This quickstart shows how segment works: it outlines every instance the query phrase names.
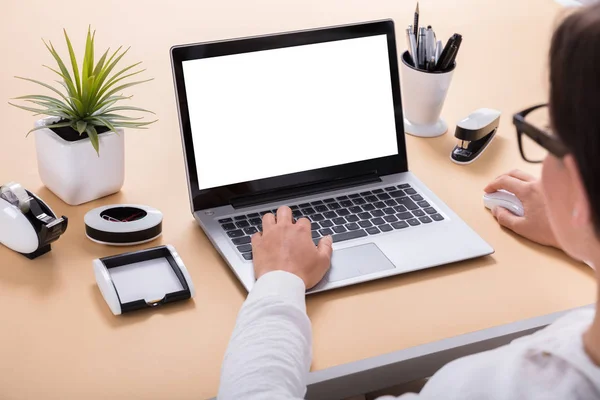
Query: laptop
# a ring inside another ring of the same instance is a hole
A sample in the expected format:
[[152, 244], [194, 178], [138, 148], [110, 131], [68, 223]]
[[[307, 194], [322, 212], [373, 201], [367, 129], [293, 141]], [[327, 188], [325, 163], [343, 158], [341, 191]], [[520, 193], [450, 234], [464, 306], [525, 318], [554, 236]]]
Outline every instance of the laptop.
[[314, 293], [491, 254], [494, 250], [408, 169], [397, 53], [393, 20], [385, 20], [253, 37], [177, 46], [170, 49], [192, 214], [246, 290], [250, 291], [255, 281], [252, 260], [251, 236], [262, 229], [261, 218], [284, 204], [292, 208], [294, 218], [310, 219], [314, 244], [324, 235], [332, 235], [334, 243], [330, 270], [318, 285], [306, 293]]

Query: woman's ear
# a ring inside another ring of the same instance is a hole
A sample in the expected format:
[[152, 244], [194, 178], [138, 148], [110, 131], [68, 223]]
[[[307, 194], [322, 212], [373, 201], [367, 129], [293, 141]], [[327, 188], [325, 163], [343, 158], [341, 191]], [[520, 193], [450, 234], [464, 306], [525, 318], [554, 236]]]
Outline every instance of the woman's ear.
[[566, 155], [563, 159], [563, 163], [567, 171], [569, 178], [570, 185], [569, 183], [570, 192], [569, 196], [571, 200], [570, 203], [571, 207], [572, 219], [571, 219], [573, 226], [580, 228], [593, 225], [590, 203], [579, 170], [577, 163], [572, 155]]

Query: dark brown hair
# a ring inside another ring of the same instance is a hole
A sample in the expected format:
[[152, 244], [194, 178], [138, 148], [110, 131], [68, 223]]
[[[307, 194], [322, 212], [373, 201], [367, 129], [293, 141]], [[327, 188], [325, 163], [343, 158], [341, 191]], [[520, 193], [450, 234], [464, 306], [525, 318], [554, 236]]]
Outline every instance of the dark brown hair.
[[550, 116], [553, 130], [567, 147], [577, 162], [591, 206], [596, 232], [600, 233], [600, 3], [584, 7], [565, 18], [553, 35], [549, 56], [550, 72]]

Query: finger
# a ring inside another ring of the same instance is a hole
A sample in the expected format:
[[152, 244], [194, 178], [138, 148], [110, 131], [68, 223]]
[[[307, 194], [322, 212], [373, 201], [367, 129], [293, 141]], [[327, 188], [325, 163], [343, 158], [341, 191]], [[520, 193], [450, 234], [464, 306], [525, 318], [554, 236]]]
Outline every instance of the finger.
[[320, 255], [328, 261], [332, 260], [331, 259], [332, 253], [333, 251], [332, 246], [333, 242], [332, 237], [329, 235], [320, 239], [319, 243], [318, 244], [317, 249]]
[[311, 230], [311, 223], [308, 219], [303, 217], [304, 218], [301, 218], [296, 221], [296, 225], [297, 225], [302, 228], [309, 231]]
[[491, 193], [502, 189], [510, 192], [514, 194], [518, 197], [524, 194], [527, 183], [523, 181], [508, 175], [503, 175], [498, 178], [486, 186], [483, 190], [487, 193]]
[[523, 181], [526, 182], [533, 182], [537, 180], [534, 176], [527, 173], [523, 171], [516, 169], [509, 172], [508, 175]]
[[265, 231], [268, 229], [272, 228], [276, 223], [275, 215], [269, 212], [263, 216], [262, 223], [263, 227], [263, 231]]
[[291, 224], [293, 223], [292, 216], [292, 212], [290, 208], [286, 206], [282, 206], [278, 209], [277, 214], [277, 223], [280, 224]]
[[260, 244], [262, 240], [262, 233], [260, 232], [256, 232], [255, 234], [251, 236], [251, 243], [253, 248], [254, 248]]
[[516, 216], [506, 209], [501, 207], [493, 207], [492, 213], [497, 220], [500, 225], [514, 231], [520, 221], [522, 217]]

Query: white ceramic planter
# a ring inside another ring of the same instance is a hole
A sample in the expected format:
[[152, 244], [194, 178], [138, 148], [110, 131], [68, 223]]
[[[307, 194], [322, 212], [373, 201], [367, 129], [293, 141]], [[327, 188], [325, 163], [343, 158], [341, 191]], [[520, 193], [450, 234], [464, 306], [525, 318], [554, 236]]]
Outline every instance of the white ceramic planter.
[[[39, 174], [42, 181], [47, 188], [69, 205], [79, 205], [117, 192], [122, 188], [124, 181], [124, 131], [118, 128], [119, 134], [109, 132], [99, 135], [100, 157], [95, 151], [88, 138], [74, 142], [66, 141], [49, 129], [41, 129], [34, 132], [35, 138]], [[54, 118], [46, 118], [36, 122], [35, 127], [47, 125], [57, 120]]]

